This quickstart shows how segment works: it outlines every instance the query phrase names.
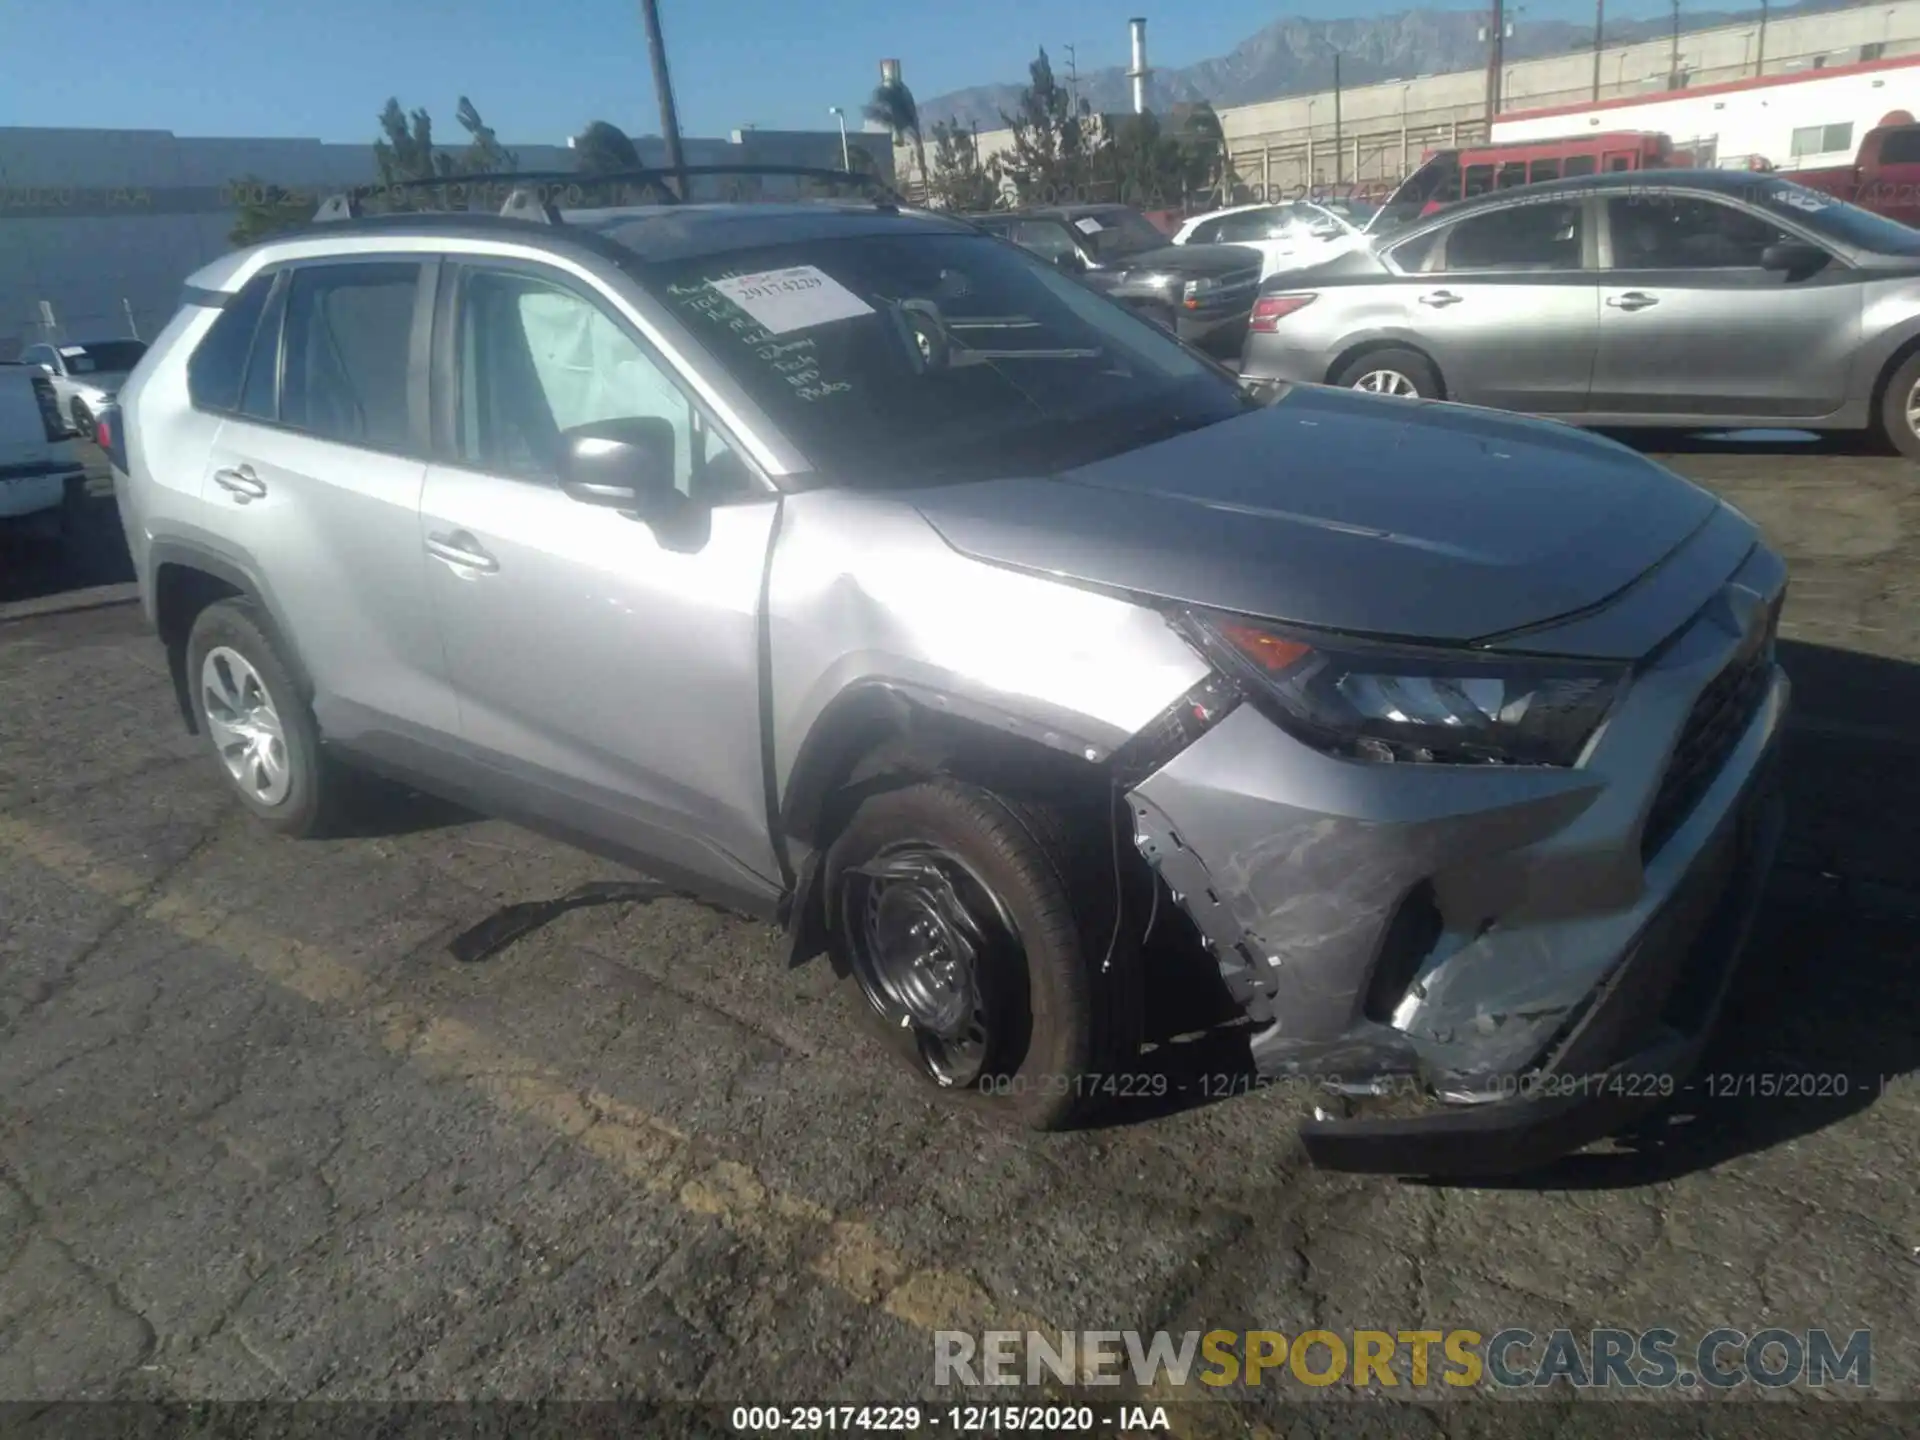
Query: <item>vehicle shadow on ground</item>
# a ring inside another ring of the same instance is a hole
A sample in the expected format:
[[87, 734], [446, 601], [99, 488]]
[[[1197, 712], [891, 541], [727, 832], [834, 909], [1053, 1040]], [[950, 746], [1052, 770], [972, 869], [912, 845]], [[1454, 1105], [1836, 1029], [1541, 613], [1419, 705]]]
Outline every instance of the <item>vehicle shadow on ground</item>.
[[482, 817], [450, 801], [371, 775], [351, 773], [344, 788], [330, 834], [342, 839], [395, 838], [474, 823]]
[[[1782, 660], [1795, 685], [1795, 710], [1780, 771], [1789, 813], [1787, 831], [1766, 900], [1713, 1042], [1692, 1084], [1657, 1115], [1604, 1150], [1577, 1155], [1527, 1174], [1476, 1183], [1483, 1188], [1598, 1189], [1636, 1187], [1700, 1170], [1816, 1132], [1866, 1109], [1895, 1087], [1920, 1083], [1920, 737], [1906, 718], [1920, 712], [1920, 666], [1822, 646], [1782, 642]], [[1131, 1124], [1243, 1094], [1253, 1087], [1246, 1022], [1234, 1023], [1209, 963], [1185, 933], [1170, 926], [1150, 965], [1149, 1042], [1138, 1076], [1102, 1123]]]
[[58, 531], [58, 517], [53, 512], [0, 526], [0, 604], [37, 599], [79, 589], [131, 581], [135, 577], [115, 504], [110, 495], [93, 497], [71, 534], [63, 538]]

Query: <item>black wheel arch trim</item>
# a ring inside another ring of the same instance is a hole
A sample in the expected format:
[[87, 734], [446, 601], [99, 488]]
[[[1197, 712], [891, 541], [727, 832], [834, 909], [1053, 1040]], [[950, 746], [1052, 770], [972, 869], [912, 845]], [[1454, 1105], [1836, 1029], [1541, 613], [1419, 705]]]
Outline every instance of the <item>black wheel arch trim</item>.
[[[153, 540], [148, 551], [147, 564], [150, 577], [150, 618], [158, 634], [161, 629], [159, 577], [169, 565], [200, 572], [227, 585], [257, 605], [264, 624], [301, 693], [301, 698], [310, 703], [314, 694], [311, 677], [269, 588], [252, 568], [204, 544], [177, 538]], [[168, 645], [169, 664], [183, 720], [190, 733], [199, 733], [185, 670], [185, 634], [178, 645]]]

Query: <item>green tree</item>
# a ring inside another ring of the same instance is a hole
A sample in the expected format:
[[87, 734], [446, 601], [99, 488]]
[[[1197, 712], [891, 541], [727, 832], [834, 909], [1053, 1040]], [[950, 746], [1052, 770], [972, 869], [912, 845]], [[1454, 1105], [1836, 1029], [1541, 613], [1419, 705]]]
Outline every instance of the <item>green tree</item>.
[[235, 201], [236, 219], [228, 238], [235, 247], [245, 247], [300, 227], [311, 221], [319, 201], [312, 193], [296, 193], [249, 175], [230, 182], [228, 189]]
[[376, 167], [380, 184], [386, 186], [406, 181], [430, 179], [453, 174], [457, 165], [452, 157], [434, 148], [431, 118], [424, 109], [404, 110], [397, 98], [390, 98], [379, 117], [381, 136], [374, 145]]
[[573, 140], [577, 169], [587, 173], [601, 173], [642, 168], [642, 162], [633, 140], [617, 127], [603, 120], [594, 120]]
[[895, 80], [878, 85], [863, 110], [865, 118], [888, 129], [896, 146], [911, 143], [923, 187], [931, 184], [922, 129], [916, 102], [909, 88], [903, 82]]
[[1013, 115], [1002, 112], [1002, 119], [1012, 134], [1012, 146], [1000, 159], [1001, 167], [1023, 203], [1094, 198], [1087, 192], [1094, 179], [1091, 160], [1107, 143], [1106, 127], [1083, 100], [1077, 105], [1055, 78], [1047, 53], [1043, 47], [1030, 67], [1030, 80]]
[[512, 172], [518, 169], [518, 156], [500, 143], [494, 130], [483, 121], [476, 107], [464, 95], [459, 98], [456, 110], [456, 120], [470, 137], [467, 149], [458, 162], [458, 170], [467, 174]]
[[978, 151], [977, 138], [971, 129], [964, 129], [951, 122], [937, 122], [933, 128], [935, 144], [932, 174], [927, 186], [931, 203], [956, 212], [978, 212], [995, 208], [1001, 200], [1002, 188], [998, 165], [994, 162], [982, 163]]

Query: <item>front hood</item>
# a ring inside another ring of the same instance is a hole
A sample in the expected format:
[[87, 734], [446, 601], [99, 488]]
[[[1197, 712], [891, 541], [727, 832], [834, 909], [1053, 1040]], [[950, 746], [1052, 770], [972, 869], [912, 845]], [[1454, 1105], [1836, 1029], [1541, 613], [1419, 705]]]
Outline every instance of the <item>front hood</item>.
[[1127, 256], [1115, 262], [1115, 269], [1129, 271], [1163, 270], [1190, 275], [1221, 275], [1260, 266], [1263, 257], [1259, 251], [1236, 245], [1171, 245]]
[[1592, 608], [1635, 582], [1709, 518], [1719, 504], [1711, 495], [1616, 443], [1556, 424], [1471, 407], [1394, 399], [1314, 386], [1294, 386], [1268, 408], [1048, 478], [1000, 480], [933, 491], [915, 497], [922, 514], [955, 549], [978, 559], [1160, 598], [1341, 632], [1457, 643], [1486, 639]]

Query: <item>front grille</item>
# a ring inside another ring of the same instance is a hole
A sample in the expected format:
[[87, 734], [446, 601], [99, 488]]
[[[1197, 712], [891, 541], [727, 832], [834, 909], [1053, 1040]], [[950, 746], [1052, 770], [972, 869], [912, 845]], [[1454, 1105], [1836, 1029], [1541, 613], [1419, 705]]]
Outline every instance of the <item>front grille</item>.
[[1777, 609], [1752, 640], [1706, 687], [1690, 712], [1650, 810], [1642, 835], [1641, 852], [1643, 861], [1653, 858], [1690, 814], [1725, 764], [1729, 754], [1748, 726], [1766, 693], [1771, 665], [1773, 631]]
[[1241, 291], [1256, 289], [1260, 281], [1261, 271], [1259, 266], [1247, 269], [1229, 272], [1215, 278], [1214, 296], [1219, 297], [1234, 295]]

